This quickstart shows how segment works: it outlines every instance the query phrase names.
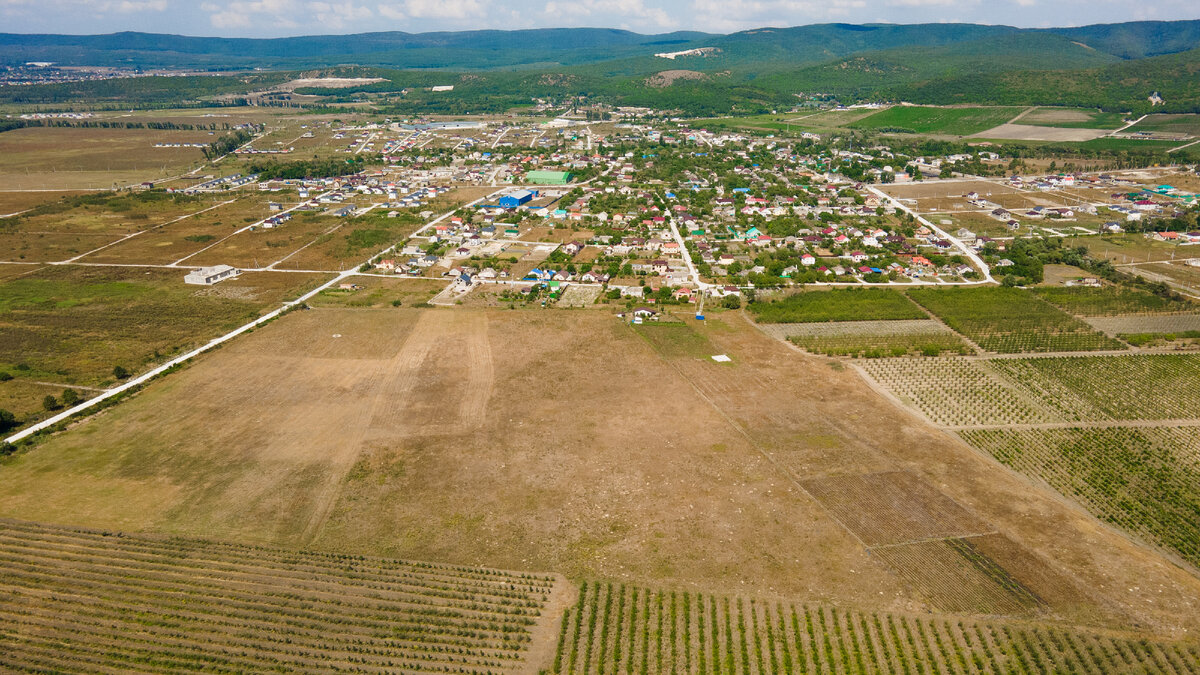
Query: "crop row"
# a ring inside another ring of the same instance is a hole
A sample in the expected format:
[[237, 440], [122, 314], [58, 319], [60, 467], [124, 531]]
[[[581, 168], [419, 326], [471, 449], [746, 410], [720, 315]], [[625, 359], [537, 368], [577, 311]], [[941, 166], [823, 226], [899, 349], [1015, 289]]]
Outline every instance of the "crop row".
[[1091, 317], [1195, 311], [1195, 306], [1183, 299], [1173, 299], [1155, 295], [1148, 292], [1132, 288], [1109, 286], [1101, 288], [1077, 287], [1042, 287], [1035, 290], [1040, 297], [1060, 308], [1075, 315]]
[[1162, 675], [1200, 674], [1200, 650], [1196, 646], [1099, 635], [1060, 628], [849, 611], [744, 598], [717, 597], [689, 592], [655, 590], [608, 583], [584, 583], [578, 603], [567, 611], [560, 626], [561, 637], [552, 668], [552, 673], [590, 674], [726, 674], [730, 675], [891, 673], [911, 675], [1042, 673], [1152, 673]]
[[[289, 671], [319, 669], [359, 672], [505, 672], [521, 669], [534, 626], [551, 589], [515, 573], [479, 574], [474, 581], [463, 577], [452, 594], [444, 590], [447, 578], [434, 573], [428, 580], [435, 594], [423, 596], [412, 566], [398, 565], [394, 581], [387, 578], [389, 563], [375, 560], [349, 560], [342, 566], [325, 557], [254, 548], [227, 560], [220, 544], [204, 556], [205, 542], [99, 534], [0, 520], [0, 669], [28, 670], [43, 662], [53, 670], [119, 671], [140, 670]], [[508, 577], [512, 588], [528, 588], [523, 598], [497, 595]], [[346, 570], [361, 576], [371, 566], [370, 582], [338, 576]], [[279, 558], [292, 558], [293, 565], [278, 565]]]
[[989, 365], [999, 361], [955, 358], [933, 359], [901, 359], [870, 360], [862, 366], [870, 376], [897, 396], [902, 401], [918, 409], [936, 424], [955, 426], [987, 424], [1022, 424], [1061, 421], [1059, 417], [1021, 391], [1015, 384], [1000, 377]]
[[909, 355], [936, 356], [948, 353], [964, 355], [972, 352], [971, 348], [956, 334], [946, 332], [939, 334], [905, 335], [793, 336], [788, 339], [798, 346], [810, 352], [836, 356], [846, 356], [870, 358], [896, 357]]
[[1188, 419], [1200, 415], [1200, 355], [1174, 354], [1133, 354], [1107, 357], [1060, 357], [992, 360], [988, 364], [1028, 391], [1068, 420]]
[[884, 359], [864, 362], [866, 373], [905, 402], [915, 407], [937, 424], [957, 426], [1083, 421], [1190, 419], [1200, 416], [1200, 354], [1132, 354], [1116, 356], [1078, 356], [980, 359]]
[[980, 288], [914, 289], [909, 291], [909, 296], [942, 319], [948, 326], [969, 338], [988, 351], [1003, 353], [1074, 351], [1089, 351], [1126, 348], [1122, 343], [1094, 330], [1091, 326], [1044, 301], [1035, 294], [1021, 289], [997, 287]]
[[1098, 517], [1173, 551], [1196, 566], [1200, 564], [1200, 435], [1195, 427], [1167, 428], [1090, 428], [1044, 429], [1029, 431], [1007, 430], [974, 430], [963, 432], [964, 439], [1022, 473], [1043, 480], [1062, 493], [1078, 500]]

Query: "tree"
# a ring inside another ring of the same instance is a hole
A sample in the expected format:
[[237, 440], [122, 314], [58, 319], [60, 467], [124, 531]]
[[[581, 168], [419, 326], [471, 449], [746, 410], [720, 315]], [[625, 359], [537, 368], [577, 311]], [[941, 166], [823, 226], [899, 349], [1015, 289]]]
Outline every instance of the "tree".
[[45, 410], [52, 411], [60, 409], [62, 406], [55, 397], [51, 395], [47, 395], [43, 400], [43, 406]]
[[734, 310], [741, 308], [741, 299], [736, 295], [731, 294], [724, 296], [721, 303], [723, 308]]
[[62, 392], [61, 399], [62, 403], [69, 406], [78, 402], [80, 398], [79, 394], [75, 390], [68, 388]]
[[13, 413], [5, 409], [0, 409], [0, 432], [7, 431], [16, 427], [18, 423]]
[[114, 367], [112, 372], [113, 376], [119, 380], [122, 380], [128, 378], [130, 374], [128, 370], [120, 365]]

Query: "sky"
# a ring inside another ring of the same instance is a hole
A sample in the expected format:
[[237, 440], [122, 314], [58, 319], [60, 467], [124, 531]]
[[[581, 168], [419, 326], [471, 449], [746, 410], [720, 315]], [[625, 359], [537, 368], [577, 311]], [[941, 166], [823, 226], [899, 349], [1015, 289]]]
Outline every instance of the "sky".
[[768, 26], [792, 26], [827, 22], [872, 23], [968, 22], [1033, 27], [1067, 26], [1140, 20], [1200, 19], [1200, 3], [1195, 0], [965, 0], [510, 0], [502, 3], [485, 0], [0, 0], [0, 32], [90, 34], [129, 31], [232, 37], [271, 37], [336, 34], [397, 30], [411, 32], [483, 29], [515, 29], [549, 27], [607, 27], [650, 33], [690, 30], [723, 33]]

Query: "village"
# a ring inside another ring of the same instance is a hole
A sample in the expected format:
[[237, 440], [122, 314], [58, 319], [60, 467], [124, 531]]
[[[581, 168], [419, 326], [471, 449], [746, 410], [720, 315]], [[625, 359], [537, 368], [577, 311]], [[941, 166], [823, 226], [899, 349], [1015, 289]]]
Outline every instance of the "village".
[[[952, 172], [943, 179], [921, 175], [969, 160], [1002, 165], [1008, 160], [984, 149], [974, 156], [906, 157], [885, 146], [848, 151], [824, 146], [817, 134], [787, 141], [696, 128], [684, 123], [499, 122], [425, 122], [306, 128], [300, 139], [325, 133], [341, 154], [380, 153], [381, 163], [351, 175], [320, 179], [267, 179], [236, 173], [170, 189], [189, 192], [251, 190], [272, 194], [271, 215], [248, 229], [282, 228], [295, 214], [308, 213], [351, 219], [378, 214], [391, 218], [414, 213], [422, 224], [403, 241], [362, 265], [358, 273], [417, 279], [445, 279], [447, 288], [434, 302], [460, 305], [474, 288], [494, 287], [504, 300], [552, 304], [567, 295], [571, 304], [609, 300], [685, 303], [798, 285], [839, 286], [894, 284], [974, 285], [991, 282], [1014, 262], [1005, 255], [1012, 240], [1120, 234], [1146, 220], [1169, 218], [1194, 205], [1196, 193], [1153, 181], [1153, 172], [1058, 173], [987, 178]], [[1150, 231], [1146, 237], [1183, 246], [1200, 242], [1200, 232]], [[452, 195], [465, 195], [451, 211], [436, 210]]]

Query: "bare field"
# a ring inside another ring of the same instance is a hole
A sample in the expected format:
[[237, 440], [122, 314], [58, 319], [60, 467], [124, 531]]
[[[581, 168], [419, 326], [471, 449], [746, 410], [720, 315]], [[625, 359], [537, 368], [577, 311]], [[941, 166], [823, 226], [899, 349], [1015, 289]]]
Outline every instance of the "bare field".
[[[1167, 634], [1199, 629], [1200, 580], [1100, 525], [1084, 512], [885, 402], [850, 370], [801, 355], [758, 331], [737, 312], [716, 313], [706, 322], [630, 328], [603, 311], [313, 309], [292, 314], [151, 385], [131, 400], [0, 464], [0, 515], [97, 527], [185, 534], [337, 552], [562, 572], [576, 578], [651, 581], [678, 588], [836, 601], [839, 605], [914, 610], [927, 602], [808, 494], [806, 482], [902, 471], [909, 500], [894, 503], [893, 512], [944, 512], [937, 504], [954, 503], [962, 520], [999, 532], [1089, 595], [1085, 604], [1047, 602], [1051, 615], [1125, 627], [1135, 622]], [[710, 354], [728, 354], [732, 363], [713, 363]], [[889, 527], [882, 514], [867, 526]]]
[[975, 134], [974, 137], [993, 139], [1065, 142], [1083, 142], [1102, 137], [1109, 134], [1111, 130], [1104, 129], [1066, 128], [1007, 123]]

